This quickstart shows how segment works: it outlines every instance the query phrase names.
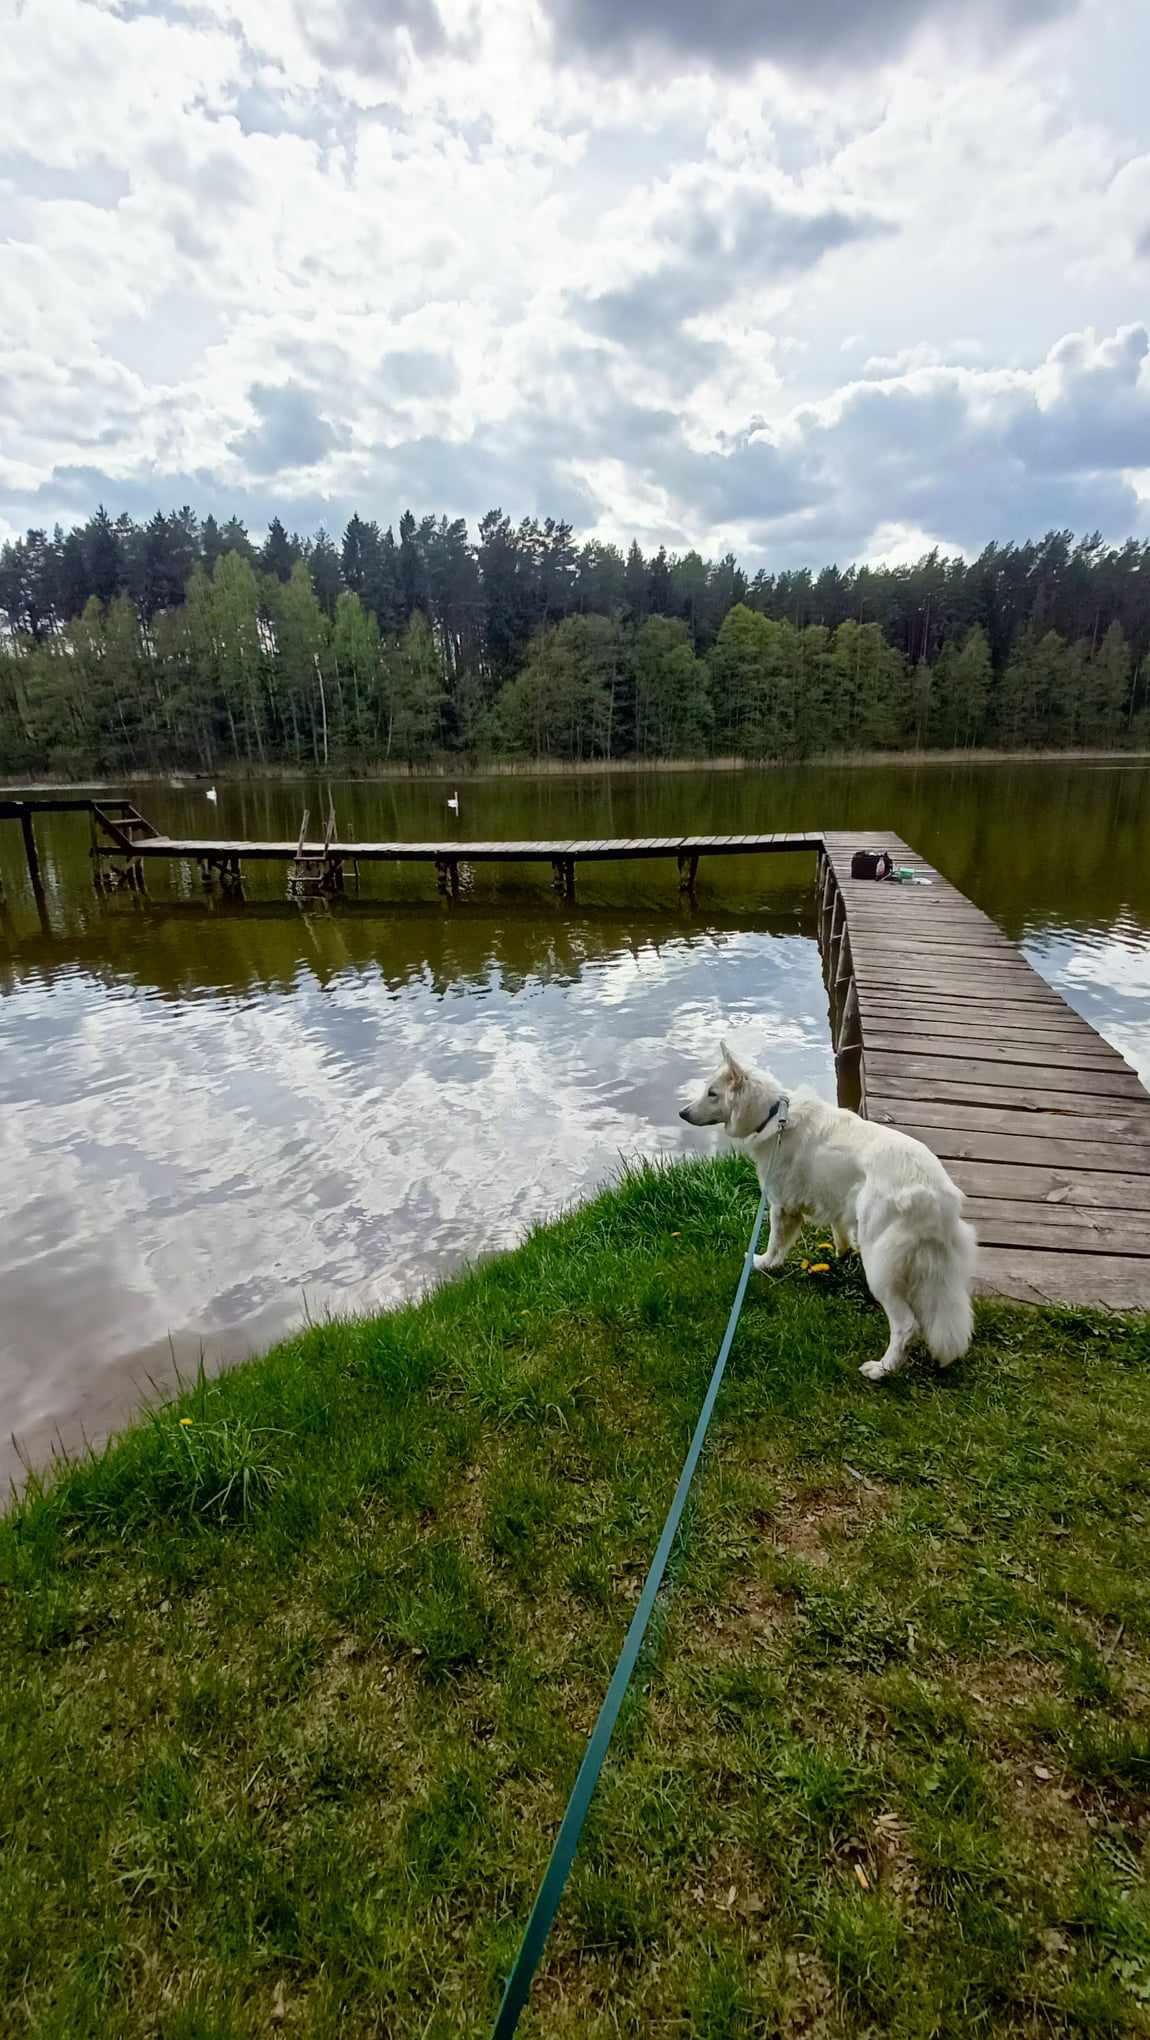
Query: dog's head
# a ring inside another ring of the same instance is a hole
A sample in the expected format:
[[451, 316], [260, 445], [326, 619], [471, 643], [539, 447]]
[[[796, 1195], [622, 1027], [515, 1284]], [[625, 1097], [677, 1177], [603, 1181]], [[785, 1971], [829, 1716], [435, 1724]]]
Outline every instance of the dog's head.
[[744, 1138], [761, 1129], [783, 1095], [782, 1088], [772, 1076], [754, 1074], [737, 1061], [726, 1042], [721, 1042], [723, 1062], [694, 1102], [680, 1110], [681, 1119], [695, 1127], [722, 1126], [735, 1138]]

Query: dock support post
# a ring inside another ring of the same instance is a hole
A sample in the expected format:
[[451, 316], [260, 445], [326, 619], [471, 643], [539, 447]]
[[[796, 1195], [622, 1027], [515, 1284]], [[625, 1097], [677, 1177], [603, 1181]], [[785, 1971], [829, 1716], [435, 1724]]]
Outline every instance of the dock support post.
[[552, 857], [553, 888], [559, 896], [569, 903], [575, 900], [575, 860], [570, 857]]
[[31, 811], [25, 807], [20, 810], [20, 819], [29, 878], [34, 896], [38, 903], [44, 898], [40, 865]]
[[841, 892], [836, 889], [831, 910], [829, 932], [824, 958], [825, 979], [828, 985], [834, 985], [838, 974], [838, 951], [842, 941], [845, 927], [845, 909]]
[[458, 901], [460, 894], [460, 885], [458, 860], [443, 856], [436, 856], [435, 863], [438, 894], [445, 897], [449, 895], [453, 901]]
[[681, 894], [686, 894], [693, 898], [695, 893], [699, 858], [698, 853], [679, 853], [677, 859], [679, 878], [679, 890]]
[[836, 1058], [861, 1050], [862, 1042], [857, 988], [852, 974], [846, 987], [835, 1045]]
[[820, 942], [825, 948], [836, 890], [833, 869], [829, 859], [824, 856], [822, 868], [819, 907], [819, 932]]

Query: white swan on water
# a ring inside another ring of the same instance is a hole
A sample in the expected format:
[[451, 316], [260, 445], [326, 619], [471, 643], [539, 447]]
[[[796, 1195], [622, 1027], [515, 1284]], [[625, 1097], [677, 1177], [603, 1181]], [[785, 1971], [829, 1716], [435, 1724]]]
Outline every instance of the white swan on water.
[[451, 810], [458, 816], [460, 808], [458, 789], [447, 799], [447, 806]]
[[211, 804], [217, 804], [217, 793], [215, 787], [211, 787], [206, 790], [205, 797]]

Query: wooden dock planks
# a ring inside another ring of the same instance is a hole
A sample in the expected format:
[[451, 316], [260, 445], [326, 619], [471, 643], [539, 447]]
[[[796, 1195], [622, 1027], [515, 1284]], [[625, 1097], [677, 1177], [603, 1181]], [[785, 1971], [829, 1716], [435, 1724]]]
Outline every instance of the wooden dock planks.
[[[858, 1061], [862, 1112], [922, 1139], [940, 1158], [963, 1191], [980, 1238], [980, 1284], [986, 1291], [1025, 1300], [1150, 1310], [1150, 1097], [1129, 1065], [1037, 974], [991, 920], [926, 862], [891, 834], [831, 832], [824, 837], [824, 853], [842, 909], [831, 993], [852, 987], [852, 1035], [841, 1055]], [[885, 848], [931, 882], [920, 887], [850, 878], [852, 854], [858, 848]], [[823, 912], [824, 950], [830, 924]]]
[[[818, 831], [736, 838], [713, 836], [623, 839], [589, 839], [553, 843], [516, 840], [473, 842], [455, 839], [433, 842], [332, 841], [328, 854], [350, 861], [493, 863], [538, 862], [558, 857], [591, 862], [661, 858], [677, 855], [733, 855], [778, 852], [814, 853], [821, 849], [823, 839]], [[157, 834], [132, 847], [145, 857], [193, 860], [292, 861], [299, 847], [296, 841], [207, 838], [174, 838]], [[304, 844], [305, 853], [322, 854], [323, 844]]]

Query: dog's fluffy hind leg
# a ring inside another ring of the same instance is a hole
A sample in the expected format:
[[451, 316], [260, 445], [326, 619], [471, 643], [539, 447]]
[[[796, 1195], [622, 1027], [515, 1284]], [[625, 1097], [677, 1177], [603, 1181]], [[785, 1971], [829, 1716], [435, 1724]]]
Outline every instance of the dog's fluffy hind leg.
[[874, 1275], [867, 1269], [867, 1280], [872, 1293], [886, 1312], [889, 1323], [889, 1342], [886, 1350], [880, 1359], [862, 1364], [860, 1371], [868, 1381], [878, 1382], [899, 1371], [904, 1366], [910, 1345], [918, 1329], [915, 1313], [908, 1299], [902, 1294], [895, 1281], [887, 1274]]

